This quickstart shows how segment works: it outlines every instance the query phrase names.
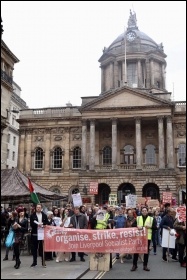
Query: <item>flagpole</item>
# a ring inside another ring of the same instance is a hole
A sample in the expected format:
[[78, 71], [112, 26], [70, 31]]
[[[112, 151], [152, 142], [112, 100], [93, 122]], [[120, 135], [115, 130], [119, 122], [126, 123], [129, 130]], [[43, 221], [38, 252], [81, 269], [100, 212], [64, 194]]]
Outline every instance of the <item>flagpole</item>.
[[127, 85], [127, 72], [126, 57], [126, 27], [124, 27], [124, 56], [125, 60], [124, 69], [125, 67], [124, 72], [125, 72], [124, 75], [125, 73], [124, 77], [125, 81], [124, 79], [124, 85]]

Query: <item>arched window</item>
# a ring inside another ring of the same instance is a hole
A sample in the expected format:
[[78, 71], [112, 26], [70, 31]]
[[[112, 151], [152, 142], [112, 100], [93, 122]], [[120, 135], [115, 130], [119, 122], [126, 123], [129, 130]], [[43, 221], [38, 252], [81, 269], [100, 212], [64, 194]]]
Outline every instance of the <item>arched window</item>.
[[81, 148], [77, 147], [75, 149], [74, 147], [73, 154], [73, 168], [76, 169], [81, 168]]
[[105, 148], [104, 146], [103, 153], [103, 165], [113, 164], [112, 163], [112, 151], [111, 147], [107, 146]]
[[52, 168], [55, 169], [61, 169], [62, 167], [62, 149], [60, 147], [56, 147], [53, 152], [52, 163]]
[[[52, 206], [57, 206], [59, 209], [61, 207], [60, 200], [54, 200], [56, 201], [52, 201]], [[56, 187], [54, 187], [50, 190], [58, 194], [60, 194], [60, 190]]]
[[178, 165], [181, 166], [186, 166], [186, 144], [179, 144], [178, 151]]
[[131, 145], [126, 145], [124, 148], [124, 163], [127, 164], [134, 164], [134, 147]]
[[34, 164], [35, 162], [34, 167], [36, 169], [42, 169], [43, 167], [43, 150], [40, 148], [36, 148], [35, 153], [35, 159]]
[[147, 164], [156, 164], [155, 150], [155, 146], [151, 144], [150, 144], [146, 146], [145, 162]]

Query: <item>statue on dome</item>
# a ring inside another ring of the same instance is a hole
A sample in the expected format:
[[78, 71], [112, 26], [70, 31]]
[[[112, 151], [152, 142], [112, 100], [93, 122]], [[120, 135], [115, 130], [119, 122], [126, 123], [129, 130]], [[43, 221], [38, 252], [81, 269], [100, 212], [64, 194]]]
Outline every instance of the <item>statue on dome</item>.
[[136, 13], [134, 12], [132, 13], [131, 9], [130, 12], [130, 16], [128, 22], [128, 28], [136, 27], [137, 29], [137, 24]]

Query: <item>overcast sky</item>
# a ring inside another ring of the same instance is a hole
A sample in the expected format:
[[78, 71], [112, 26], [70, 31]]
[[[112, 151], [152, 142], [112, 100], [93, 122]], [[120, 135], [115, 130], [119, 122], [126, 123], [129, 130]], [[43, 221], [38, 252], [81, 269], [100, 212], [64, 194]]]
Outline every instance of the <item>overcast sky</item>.
[[174, 100], [179, 101], [186, 100], [186, 1], [110, 1], [88, 1], [84, 2], [80, 1], [76, 2], [72, 1], [1, 1], [1, 12], [4, 32], [2, 37], [4, 41], [10, 49], [18, 58], [21, 61], [15, 65], [14, 72], [14, 80], [22, 89], [21, 96], [26, 102], [29, 108], [37, 108], [59, 106], [65, 106], [69, 101], [74, 105], [81, 105], [81, 97], [86, 96], [98, 96], [101, 91], [101, 73], [98, 60], [102, 54], [104, 46], [108, 47], [118, 36], [124, 32], [124, 26], [127, 26], [130, 8], [136, 12], [138, 29], [149, 36], [157, 43], [163, 43], [166, 56], [167, 65], [166, 82], [168, 91], [174, 92]]

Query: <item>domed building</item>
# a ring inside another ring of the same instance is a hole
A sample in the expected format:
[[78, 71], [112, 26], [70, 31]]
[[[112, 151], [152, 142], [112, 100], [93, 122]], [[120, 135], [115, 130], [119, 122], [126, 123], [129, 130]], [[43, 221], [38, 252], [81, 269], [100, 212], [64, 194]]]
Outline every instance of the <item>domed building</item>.
[[[73, 106], [69, 104], [65, 107], [34, 109], [22, 110], [19, 121], [20, 125], [19, 161], [18, 168], [25, 174], [30, 176], [34, 181], [50, 190], [69, 195], [69, 201], [72, 201], [72, 194], [80, 192], [84, 204], [97, 203], [101, 205], [106, 203], [115, 204], [125, 203], [125, 197], [129, 194], [136, 194], [140, 203], [142, 197], [162, 201], [164, 192], [170, 193], [173, 205], [183, 202], [182, 191], [185, 191], [186, 179], [186, 102], [171, 102], [171, 93], [166, 90], [165, 78], [166, 74], [166, 55], [163, 48], [163, 44], [158, 44], [150, 37], [138, 29], [135, 13], [130, 12], [127, 29], [113, 41], [109, 47], [104, 49], [102, 55], [99, 59], [101, 71], [101, 90], [97, 96], [88, 96], [82, 97], [82, 106]], [[60, 206], [61, 201], [55, 203]]]
[[130, 87], [144, 90], [147, 92], [166, 92], [165, 85], [165, 74], [166, 62], [165, 60], [166, 56], [164, 52], [162, 43], [159, 45], [147, 35], [139, 30], [137, 25], [136, 14], [131, 12], [128, 23], [128, 27], [124, 33], [117, 37], [108, 48], [104, 48], [103, 54], [99, 60], [101, 64], [101, 70], [102, 74], [101, 79], [101, 93], [103, 94], [109, 90], [118, 88], [125, 85]]

